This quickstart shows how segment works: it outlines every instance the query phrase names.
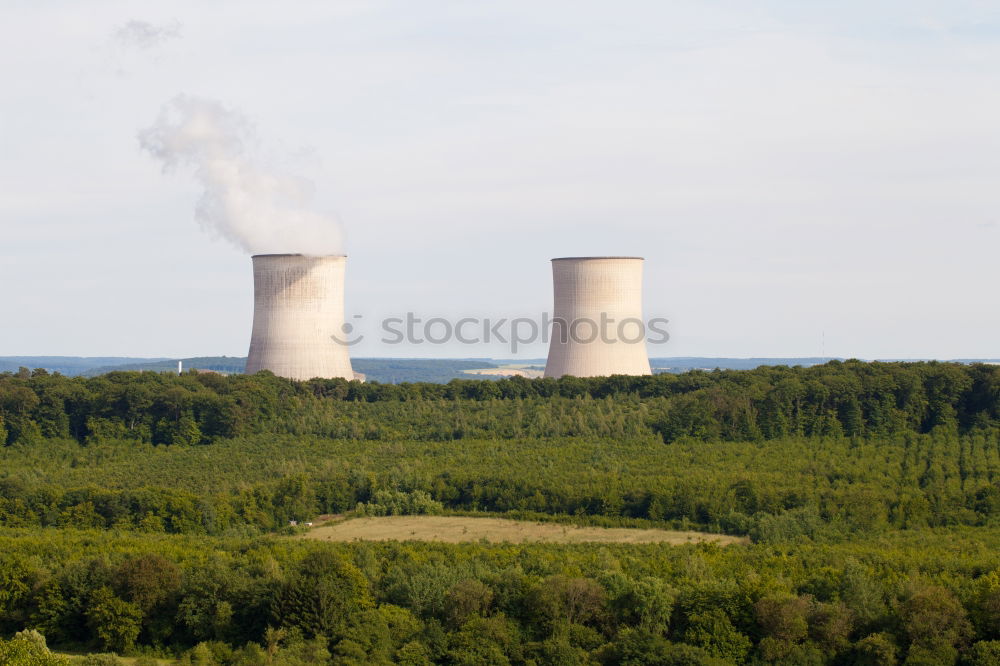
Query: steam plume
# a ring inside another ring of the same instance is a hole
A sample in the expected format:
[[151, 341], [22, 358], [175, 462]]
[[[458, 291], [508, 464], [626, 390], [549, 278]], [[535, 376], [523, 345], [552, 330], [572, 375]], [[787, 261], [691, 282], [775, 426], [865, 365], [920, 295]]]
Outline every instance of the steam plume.
[[130, 20], [115, 31], [114, 38], [121, 44], [142, 49], [150, 49], [168, 40], [180, 37], [181, 31], [180, 23], [176, 21], [168, 24], [157, 25], [146, 21], [136, 20]]
[[298, 253], [312, 255], [338, 254], [342, 252], [341, 229], [334, 219], [311, 210], [312, 184], [307, 180], [266, 168], [254, 156], [255, 138], [253, 128], [242, 115], [226, 108], [216, 101], [181, 95], [164, 106], [155, 124], [139, 133], [141, 147], [161, 161], [165, 171], [178, 167], [190, 167], [204, 191], [196, 207], [196, 218], [207, 229], [222, 236], [252, 254], [281, 253]]

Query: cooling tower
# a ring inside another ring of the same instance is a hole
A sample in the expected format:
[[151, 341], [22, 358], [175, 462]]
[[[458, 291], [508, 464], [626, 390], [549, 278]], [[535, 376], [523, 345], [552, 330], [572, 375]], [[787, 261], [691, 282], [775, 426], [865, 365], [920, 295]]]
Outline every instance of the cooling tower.
[[645, 342], [645, 331], [642, 315], [642, 275], [643, 259], [638, 257], [571, 257], [553, 259], [554, 299], [553, 327], [545, 373], [546, 378], [567, 375], [581, 377], [621, 375], [651, 375]]
[[315, 378], [354, 378], [344, 331], [344, 281], [346, 256], [312, 257], [294, 254], [265, 254], [252, 256], [254, 277], [254, 310], [252, 334], [246, 369], [248, 374], [267, 369], [279, 376], [300, 380]]

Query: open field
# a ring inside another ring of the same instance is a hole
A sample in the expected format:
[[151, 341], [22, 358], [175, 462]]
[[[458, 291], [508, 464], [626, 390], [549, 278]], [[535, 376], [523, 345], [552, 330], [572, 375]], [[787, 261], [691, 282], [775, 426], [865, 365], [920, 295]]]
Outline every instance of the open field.
[[[70, 658], [71, 664], [81, 664], [85, 662], [89, 653], [71, 652], [65, 652], [54, 650], [54, 654]], [[137, 662], [139, 658], [133, 657], [128, 657], [118, 656], [117, 658], [126, 666], [131, 666]], [[156, 659], [155, 661], [162, 666], [167, 666], [176, 662], [172, 660], [164, 659]]]
[[436, 541], [452, 543], [486, 541], [496, 543], [620, 543], [625, 544], [658, 543], [678, 544], [712, 542], [722, 545], [748, 542], [747, 538], [698, 532], [649, 529], [587, 527], [555, 523], [457, 516], [390, 516], [359, 518], [316, 528], [304, 533], [301, 538], [328, 541], [382, 541], [397, 540]]
[[529, 378], [535, 378], [542, 377], [544, 373], [542, 370], [505, 366], [496, 368], [469, 369], [461, 371], [465, 374], [481, 376], [502, 377], [510, 377], [517, 376]]

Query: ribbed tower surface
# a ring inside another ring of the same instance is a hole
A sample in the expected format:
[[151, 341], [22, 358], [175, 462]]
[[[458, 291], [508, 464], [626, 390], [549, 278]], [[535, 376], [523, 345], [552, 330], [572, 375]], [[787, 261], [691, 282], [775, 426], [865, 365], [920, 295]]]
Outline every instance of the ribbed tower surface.
[[279, 376], [299, 380], [315, 378], [354, 378], [344, 331], [344, 284], [346, 256], [325, 256], [315, 257], [287, 254], [253, 255], [254, 291], [254, 311], [252, 335], [246, 368], [248, 374], [267, 369]]
[[646, 350], [642, 309], [642, 277], [643, 259], [638, 257], [570, 257], [553, 259], [554, 299], [553, 327], [545, 373], [546, 378], [568, 375], [582, 377], [620, 375], [650, 375], [651, 371]]

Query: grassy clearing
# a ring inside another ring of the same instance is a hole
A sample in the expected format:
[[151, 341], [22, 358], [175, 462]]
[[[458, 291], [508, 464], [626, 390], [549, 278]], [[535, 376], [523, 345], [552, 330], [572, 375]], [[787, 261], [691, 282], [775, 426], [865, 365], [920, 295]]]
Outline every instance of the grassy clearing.
[[508, 377], [518, 376], [532, 378], [543, 377], [543, 371], [528, 368], [503, 366], [502, 367], [478, 369], [470, 369], [462, 370], [463, 374], [471, 375], [497, 377], [495, 376]]
[[[91, 653], [53, 650], [53, 654], [68, 657], [72, 664], [81, 664], [85, 661], [85, 657]], [[138, 661], [138, 657], [124, 657], [120, 656], [117, 658], [127, 666], [131, 666]], [[165, 659], [156, 659], [156, 662], [162, 666], [168, 666], [177, 663], [175, 660]]]
[[725, 535], [651, 529], [586, 527], [545, 522], [523, 521], [495, 518], [476, 518], [461, 516], [389, 516], [357, 518], [315, 528], [302, 534], [298, 538], [328, 541], [409, 541], [435, 541], [451, 543], [472, 542], [483, 540], [493, 543], [618, 543], [626, 544], [657, 543], [679, 544], [709, 542], [725, 545], [748, 542], [747, 538]]

